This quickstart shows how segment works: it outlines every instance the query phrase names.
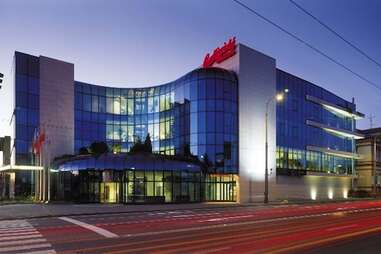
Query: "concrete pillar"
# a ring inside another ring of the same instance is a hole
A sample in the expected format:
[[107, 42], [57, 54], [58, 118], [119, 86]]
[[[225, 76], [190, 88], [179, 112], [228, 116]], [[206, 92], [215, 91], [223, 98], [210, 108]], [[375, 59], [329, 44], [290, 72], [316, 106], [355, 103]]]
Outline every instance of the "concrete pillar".
[[10, 178], [9, 183], [9, 197], [10, 199], [14, 199], [15, 197], [15, 183], [16, 173], [9, 173]]

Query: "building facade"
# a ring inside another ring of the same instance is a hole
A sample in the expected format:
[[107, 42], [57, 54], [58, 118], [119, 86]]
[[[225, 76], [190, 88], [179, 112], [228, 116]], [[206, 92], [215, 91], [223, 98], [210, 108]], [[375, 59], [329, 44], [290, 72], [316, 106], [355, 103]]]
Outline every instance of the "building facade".
[[373, 128], [371, 129], [363, 130], [359, 131], [366, 137], [357, 141], [357, 152], [360, 157], [356, 164], [356, 168], [358, 172], [358, 181], [357, 186], [358, 190], [364, 191], [372, 195], [379, 195], [381, 191], [380, 187], [381, 183], [381, 177], [380, 179], [381, 171], [381, 128]]
[[77, 153], [81, 147], [88, 146], [95, 141], [105, 141], [111, 149], [120, 152], [128, 152], [137, 139], [144, 140], [148, 133], [151, 137], [153, 152], [168, 155], [183, 155], [188, 152], [201, 158], [206, 156], [213, 164], [215, 173], [238, 173], [238, 113], [237, 102], [238, 82], [234, 73], [223, 69], [210, 68], [208, 69], [197, 69], [187, 74], [174, 82], [154, 87], [136, 89], [132, 88], [115, 88], [92, 85], [80, 82], [75, 82], [75, 145], [74, 149]]
[[277, 104], [277, 164], [276, 166], [278, 175], [300, 174], [304, 175], [308, 172], [316, 172], [349, 175], [354, 171], [354, 161], [355, 144], [354, 140], [362, 137], [362, 134], [356, 132], [356, 118], [363, 117], [359, 114], [350, 115], [350, 112], [356, 112], [356, 105], [341, 98], [324, 89], [302, 79], [280, 70], [277, 70], [277, 90], [281, 91], [286, 88], [290, 90], [287, 100], [282, 103]]
[[[356, 160], [355, 140], [363, 136], [356, 132], [356, 120], [364, 116], [356, 111], [356, 105], [316, 85], [276, 68], [276, 60], [231, 39], [221, 47], [206, 56], [202, 67], [196, 69], [170, 83], [142, 88], [117, 88], [74, 81], [74, 65], [42, 56], [38, 57], [16, 52], [15, 57], [15, 110], [14, 165], [37, 167], [30, 171], [20, 170], [16, 173], [16, 186], [18, 177], [24, 177], [26, 191], [16, 191], [19, 195], [31, 194], [43, 199], [52, 198], [70, 199], [75, 197], [85, 201], [104, 202], [128, 202], [161, 200], [165, 202], [200, 201], [230, 201], [247, 202], [263, 200], [265, 173], [265, 116], [267, 111], [268, 160], [270, 191], [270, 200], [345, 198], [352, 187]], [[146, 160], [169, 161], [180, 159], [176, 167], [169, 163], [149, 164], [139, 163], [132, 154], [127, 154], [137, 141], [146, 139], [147, 135], [151, 137], [153, 155]], [[96, 141], [106, 143], [111, 153], [99, 160], [76, 155]], [[37, 131], [45, 133], [46, 137], [40, 156], [36, 156], [30, 151]], [[283, 102], [276, 103], [275, 95], [285, 89], [289, 90]], [[192, 173], [186, 169], [187, 165], [194, 167]], [[70, 155], [67, 160], [62, 160], [62, 155]], [[193, 159], [183, 161], [185, 157]]]

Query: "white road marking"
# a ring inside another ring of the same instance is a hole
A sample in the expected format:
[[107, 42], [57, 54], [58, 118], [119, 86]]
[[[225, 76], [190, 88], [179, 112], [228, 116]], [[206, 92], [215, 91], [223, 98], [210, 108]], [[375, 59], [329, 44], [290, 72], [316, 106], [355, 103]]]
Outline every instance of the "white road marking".
[[93, 225], [77, 220], [67, 217], [59, 217], [59, 219], [69, 222], [87, 229], [94, 232], [107, 238], [116, 238], [119, 236], [109, 231]]
[[35, 251], [29, 252], [29, 251], [26, 253], [24, 254], [55, 254], [57, 253], [53, 250], [43, 250], [41, 251]]
[[156, 212], [155, 213], [151, 213], [147, 214], [152, 216], [155, 215], [164, 215], [168, 213], [164, 212]]
[[16, 240], [21, 239], [34, 238], [38, 238], [43, 236], [40, 234], [32, 234], [30, 235], [15, 236], [5, 237], [0, 237], [0, 243], [1, 241]]
[[0, 242], [3, 241], [17, 240], [22, 239], [35, 238], [42, 237], [42, 235], [40, 234], [32, 234], [28, 235], [24, 235], [12, 236], [0, 237]]
[[[124, 237], [133, 237], [148, 236], [165, 234], [174, 233], [180, 233], [192, 231], [198, 231], [208, 229], [216, 229], [229, 226], [234, 226], [251, 225], [265, 223], [281, 221], [288, 220], [295, 220], [302, 219], [308, 217], [315, 217], [330, 216], [336, 212], [331, 212], [329, 213], [314, 214], [308, 215], [304, 215], [285, 217], [268, 219], [244, 221], [242, 222], [234, 222], [222, 224], [207, 225], [188, 228], [175, 229], [159, 231], [148, 232], [129, 234], [124, 235]], [[350, 211], [343, 211], [343, 213], [361, 212], [366, 210], [364, 209], [360, 210]], [[207, 220], [199, 220], [199, 222], [204, 222]], [[381, 206], [380, 208], [376, 208], [377, 210], [381, 210]]]
[[233, 216], [229, 217], [215, 218], [205, 220], [206, 222], [210, 222], [219, 221], [232, 219], [245, 218], [253, 217], [255, 215], [245, 215], [241, 216]]
[[47, 243], [47, 241], [28, 221], [24, 220], [14, 220], [12, 221], [0, 221], [0, 253], [6, 253], [13, 252], [33, 254], [54, 254], [56, 253], [51, 244]]
[[[47, 243], [43, 244], [39, 244], [29, 245], [16, 246], [8, 247], [4, 247], [0, 248], [0, 253], [3, 252], [8, 253], [12, 251], [30, 250], [32, 249], [43, 248], [47, 248], [52, 247], [51, 244]], [[54, 252], [56, 251], [52, 252], [50, 253], [56, 253]], [[51, 251], [53, 251], [52, 249]], [[29, 251], [28, 253], [30, 253]]]
[[15, 246], [19, 245], [23, 245], [33, 243], [37, 243], [46, 242], [46, 239], [42, 238], [38, 239], [33, 239], [23, 240], [19, 241], [21, 240], [14, 241], [0, 242], [0, 246], [4, 246], [17, 245]]
[[12, 225], [14, 226], [10, 225], [2, 225], [0, 228], [0, 230], [16, 229], [23, 229], [34, 228], [31, 226], [26, 226], [16, 225], [18, 226]]
[[14, 229], [4, 230], [6, 229], [0, 230], [0, 234], [8, 233], [12, 233], [23, 232], [33, 231], [36, 229], [32, 228], [28, 228], [24, 229]]
[[192, 217], [199, 216], [201, 215], [189, 214], [185, 214], [181, 215], [174, 215], [166, 218], [172, 218], [170, 217], [175, 218], [183, 218]]
[[37, 231], [33, 229], [34, 230], [28, 231], [24, 231], [12, 233], [11, 231], [10, 233], [4, 232], [5, 233], [0, 233], [0, 237], [7, 236], [12, 236], [25, 235], [36, 234], [39, 232]]

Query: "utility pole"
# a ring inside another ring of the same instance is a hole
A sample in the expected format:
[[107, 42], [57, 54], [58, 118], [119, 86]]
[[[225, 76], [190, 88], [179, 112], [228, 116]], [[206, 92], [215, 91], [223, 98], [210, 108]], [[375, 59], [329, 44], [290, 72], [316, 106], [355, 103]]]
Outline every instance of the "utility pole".
[[373, 121], [376, 117], [371, 113], [368, 117], [368, 118], [370, 122], [370, 129], [374, 128], [373, 127]]
[[[265, 183], [264, 198], [264, 202], [266, 205], [269, 201], [269, 181], [268, 176], [269, 178], [268, 161], [268, 122], [269, 108], [269, 104], [273, 101], [275, 101], [275, 103], [284, 101], [285, 95], [290, 91], [286, 88], [281, 92], [269, 98], [267, 102], [266, 102], [265, 123]], [[251, 190], [251, 181], [250, 183], [250, 192]], [[253, 193], [250, 193], [250, 198], [252, 194]]]
[[2, 88], [1, 84], [3, 83], [4, 74], [2, 73], [0, 73], [0, 90]]

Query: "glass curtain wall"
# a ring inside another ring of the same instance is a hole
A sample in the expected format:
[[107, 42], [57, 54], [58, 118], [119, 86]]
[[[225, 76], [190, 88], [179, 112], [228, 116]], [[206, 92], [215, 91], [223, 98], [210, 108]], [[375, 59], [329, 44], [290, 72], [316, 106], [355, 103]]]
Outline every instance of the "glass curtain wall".
[[355, 152], [353, 139], [329, 133], [324, 130], [307, 124], [307, 120], [311, 120], [321, 124], [348, 131], [352, 131], [355, 126], [355, 119], [343, 116], [328, 110], [320, 105], [306, 99], [307, 95], [320, 99], [347, 109], [351, 112], [355, 112], [356, 108], [355, 104], [349, 102], [324, 89], [304, 80], [277, 69], [277, 91], [283, 91], [286, 87], [290, 91], [287, 95], [287, 99], [283, 103], [278, 103], [276, 107], [277, 129], [277, 152], [276, 150], [277, 173], [284, 174], [289, 174], [298, 173], [305, 174], [306, 171], [311, 171], [338, 174], [352, 174], [352, 159], [335, 156], [313, 151], [308, 151], [306, 146], [311, 146], [351, 153]]
[[[33, 56], [18, 52], [16, 52], [14, 62], [15, 100], [14, 118], [15, 128], [15, 138], [14, 142], [16, 154], [15, 155], [15, 165], [33, 165], [36, 163], [31, 151], [33, 138], [39, 125], [39, 61], [38, 57]], [[34, 186], [34, 182], [35, 172], [20, 172], [16, 174], [15, 185], [15, 196], [21, 196], [25, 197], [34, 195], [35, 191]]]
[[57, 191], [53, 195], [54, 199], [67, 200], [72, 200], [80, 202], [123, 203], [182, 203], [206, 201], [236, 201], [236, 183], [233, 175], [229, 174], [219, 175], [212, 175], [204, 179], [200, 173], [183, 171], [151, 171], [129, 170], [122, 171], [112, 170], [99, 171], [91, 170], [82, 170], [78, 171], [63, 171], [56, 174], [53, 178], [57, 187], [52, 188]]
[[[319, 152], [308, 151], [295, 149], [284, 147], [277, 147], [276, 154], [276, 166], [278, 170], [284, 173], [287, 173], [286, 171], [294, 171], [296, 174], [299, 170], [299, 174], [305, 174], [304, 170], [305, 171], [318, 172], [336, 174], [352, 174], [352, 159], [348, 158], [344, 158], [336, 156], [326, 154]], [[293, 172], [287, 172], [290, 174]]]
[[238, 173], [238, 100], [237, 96], [238, 84], [235, 74], [226, 70], [213, 68], [195, 70], [173, 82], [155, 87], [143, 88], [112, 88], [93, 85], [75, 81], [75, 149], [77, 153], [81, 147], [88, 146], [95, 141], [105, 141], [113, 151], [128, 152], [130, 148], [138, 139], [144, 140], [147, 134], [151, 136], [153, 152], [169, 155], [186, 155], [191, 154], [208, 161], [213, 172], [226, 173]]

